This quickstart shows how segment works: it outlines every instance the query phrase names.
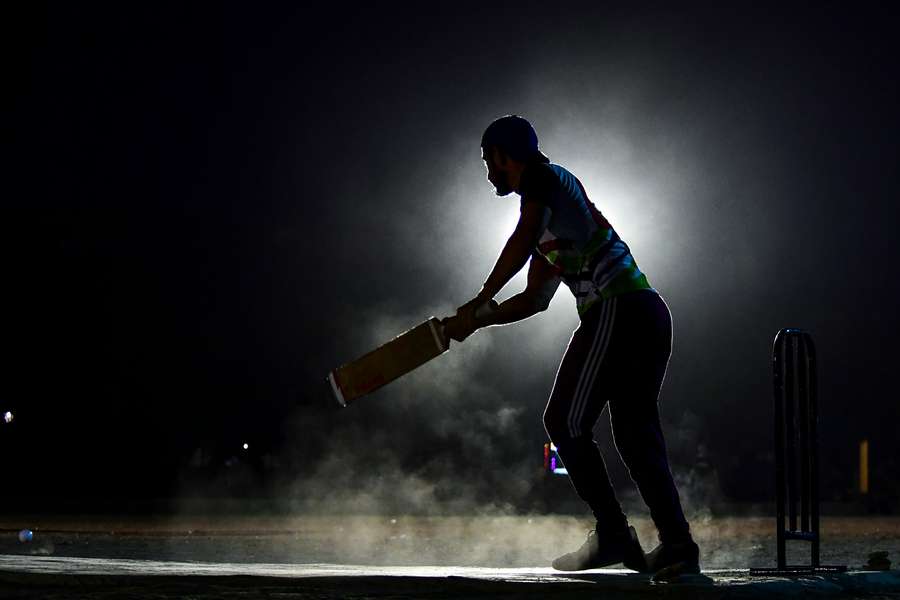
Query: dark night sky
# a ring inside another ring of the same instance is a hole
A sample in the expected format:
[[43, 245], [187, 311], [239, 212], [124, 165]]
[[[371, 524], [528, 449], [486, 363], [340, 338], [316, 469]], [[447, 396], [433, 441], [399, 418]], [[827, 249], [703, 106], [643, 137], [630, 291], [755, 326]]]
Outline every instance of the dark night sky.
[[518, 112], [533, 121], [546, 154], [578, 175], [673, 310], [677, 340], [661, 404], [675, 465], [691, 465], [703, 446], [729, 499], [766, 499], [771, 439], [770, 343], [778, 328], [795, 325], [813, 331], [821, 358], [823, 481], [833, 498], [852, 486], [857, 439], [870, 437], [878, 481], [896, 480], [897, 362], [898, 91], [893, 21], [881, 10], [817, 9], [813, 12], [586, 9], [491, 3], [491, 8], [264, 8], [248, 5], [85, 7], [63, 4], [3, 11], [5, 188], [2, 212], [5, 364], [0, 409], [16, 411], [13, 426], [0, 425], [0, 447], [23, 496], [77, 498], [89, 496], [163, 497], [195, 491], [189, 464], [199, 448], [211, 456], [208, 477], [247, 440], [257, 483], [238, 493], [294, 493], [326, 463], [346, 473], [376, 472], [381, 464], [425, 479], [463, 473], [464, 455], [494, 467], [483, 479], [502, 488], [504, 468], [534, 461], [544, 436], [540, 416], [565, 344], [577, 320], [568, 290], [561, 288], [550, 311], [524, 323], [480, 333], [421, 371], [343, 412], [330, 405], [321, 381], [327, 371], [433, 314], [446, 314], [476, 292], [514, 223], [517, 201], [493, 196], [480, 159], [480, 132], [496, 116]]

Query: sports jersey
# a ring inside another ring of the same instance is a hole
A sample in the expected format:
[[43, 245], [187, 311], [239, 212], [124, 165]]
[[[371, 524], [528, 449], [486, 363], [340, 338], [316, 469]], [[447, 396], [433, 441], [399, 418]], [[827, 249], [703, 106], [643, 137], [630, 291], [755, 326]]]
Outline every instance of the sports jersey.
[[520, 183], [521, 207], [527, 202], [538, 202], [550, 210], [549, 221], [538, 242], [532, 259], [545, 259], [554, 266], [563, 281], [575, 296], [578, 313], [582, 316], [598, 300], [641, 289], [653, 289], [637, 265], [627, 245], [589, 199], [580, 181], [571, 173], [560, 165], [535, 162], [529, 164], [523, 172]]

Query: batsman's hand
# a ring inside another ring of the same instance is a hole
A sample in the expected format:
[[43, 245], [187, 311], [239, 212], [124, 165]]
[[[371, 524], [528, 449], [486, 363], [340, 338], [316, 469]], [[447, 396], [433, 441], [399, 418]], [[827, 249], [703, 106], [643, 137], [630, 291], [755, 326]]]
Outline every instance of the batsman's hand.
[[477, 296], [457, 309], [456, 317], [460, 319], [465, 327], [471, 327], [474, 331], [484, 324], [479, 324], [478, 319], [495, 310], [498, 308], [498, 303], [492, 299], [481, 296]]
[[458, 342], [462, 342], [478, 328], [466, 327], [464, 323], [460, 320], [458, 316], [453, 316], [442, 319], [442, 323], [444, 328], [444, 334], [445, 338], [454, 340]]
[[460, 342], [484, 325], [479, 319], [499, 308], [498, 303], [491, 299], [476, 298], [458, 308], [456, 315], [443, 320], [445, 336]]

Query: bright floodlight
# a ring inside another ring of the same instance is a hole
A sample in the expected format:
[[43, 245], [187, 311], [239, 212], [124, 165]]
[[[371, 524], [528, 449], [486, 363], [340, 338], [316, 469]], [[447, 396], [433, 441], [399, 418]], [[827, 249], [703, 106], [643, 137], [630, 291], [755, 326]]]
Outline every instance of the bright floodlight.
[[12, 412], [8, 411], [6, 411], [3, 416], [5, 423], [10, 423], [13, 421], [14, 417]]

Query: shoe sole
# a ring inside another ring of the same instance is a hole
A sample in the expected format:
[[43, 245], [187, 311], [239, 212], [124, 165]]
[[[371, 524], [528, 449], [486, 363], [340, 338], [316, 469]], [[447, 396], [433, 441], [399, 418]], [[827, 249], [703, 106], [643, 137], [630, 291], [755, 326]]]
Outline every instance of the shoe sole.
[[657, 571], [650, 579], [654, 582], [667, 582], [675, 580], [682, 575], [693, 574], [700, 574], [700, 570], [699, 565], [691, 562], [684, 561], [675, 563]]
[[624, 564], [623, 559], [617, 559], [611, 561], [603, 562], [598, 564], [594, 564], [580, 568], [569, 569], [560, 567], [555, 564], [551, 564], [552, 568], [559, 571], [568, 572], [574, 572], [594, 569], [598, 569], [611, 566], [620, 563]]

